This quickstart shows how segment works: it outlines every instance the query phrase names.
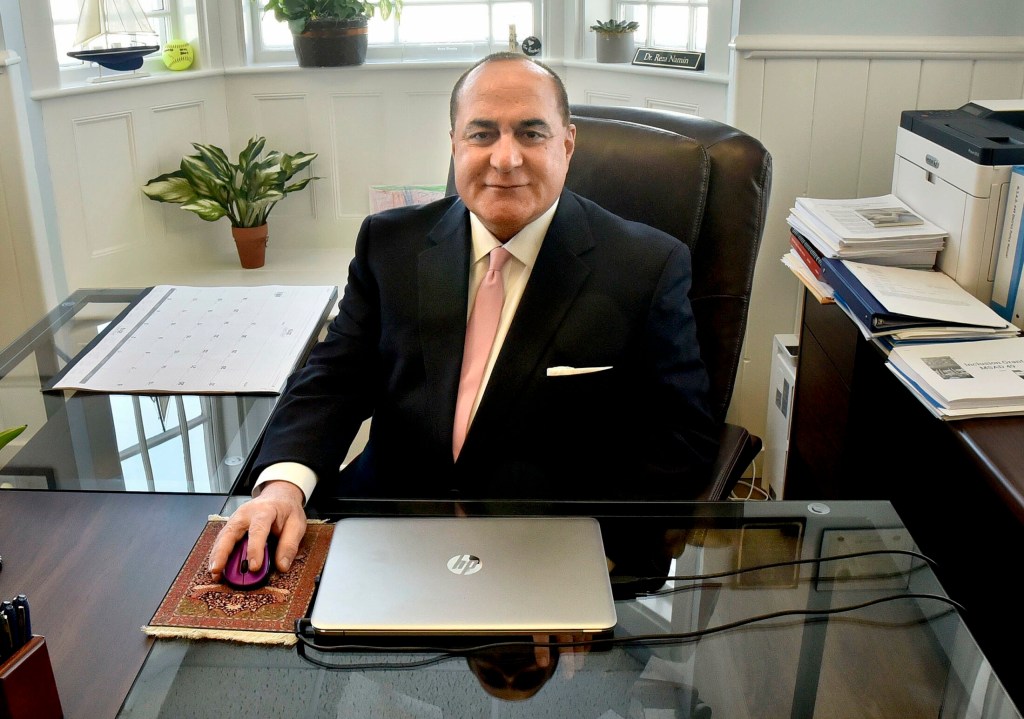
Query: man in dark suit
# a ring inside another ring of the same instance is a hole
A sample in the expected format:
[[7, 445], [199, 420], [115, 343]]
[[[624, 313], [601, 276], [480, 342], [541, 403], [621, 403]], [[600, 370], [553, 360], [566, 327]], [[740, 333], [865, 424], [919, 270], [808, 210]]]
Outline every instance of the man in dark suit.
[[[563, 83], [549, 68], [524, 56], [503, 53], [486, 58], [462, 75], [451, 95], [451, 137], [457, 195], [422, 207], [395, 209], [367, 217], [359, 233], [339, 313], [305, 367], [292, 376], [268, 427], [255, 468], [258, 474], [254, 498], [234, 512], [211, 552], [210, 569], [218, 577], [231, 547], [249, 530], [249, 566], [257, 568], [268, 533], [277, 535], [276, 565], [287, 572], [305, 529], [304, 505], [315, 487], [338, 495], [464, 498], [535, 498], [692, 497], [703, 488], [716, 447], [716, 430], [706, 405], [708, 378], [700, 357], [688, 294], [691, 278], [689, 250], [682, 242], [648, 226], [624, 220], [563, 188], [576, 140]], [[499, 246], [511, 256], [500, 272], [505, 299], [490, 352], [480, 364], [484, 384], [463, 403], [456, 398], [470, 360], [462, 361], [468, 318], [487, 269], [488, 253]], [[363, 420], [373, 416], [366, 449], [339, 473], [339, 468]], [[470, 418], [463, 442], [455, 417]]]

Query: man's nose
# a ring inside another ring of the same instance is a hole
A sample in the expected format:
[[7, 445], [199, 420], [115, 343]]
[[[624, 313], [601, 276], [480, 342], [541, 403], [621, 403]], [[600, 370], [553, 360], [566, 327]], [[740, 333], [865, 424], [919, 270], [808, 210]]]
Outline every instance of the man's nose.
[[502, 134], [493, 148], [491, 156], [491, 165], [500, 172], [508, 172], [518, 167], [522, 164], [522, 156], [517, 142], [513, 134]]

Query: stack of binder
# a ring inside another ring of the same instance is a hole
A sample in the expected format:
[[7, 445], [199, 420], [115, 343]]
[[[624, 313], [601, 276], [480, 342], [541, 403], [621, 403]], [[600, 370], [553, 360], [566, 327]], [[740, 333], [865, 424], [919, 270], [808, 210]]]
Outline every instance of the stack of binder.
[[895, 195], [890, 194], [876, 197], [834, 200], [798, 197], [787, 219], [790, 229], [790, 250], [781, 260], [821, 302], [834, 301], [833, 289], [823, 277], [822, 259], [853, 259], [864, 263], [931, 270], [948, 235], [946, 231], [917, 214]]
[[887, 349], [900, 343], [990, 339], [1017, 336], [1016, 328], [942, 272], [876, 265], [824, 257], [822, 261], [823, 280], [834, 289], [836, 301], [858, 326], [865, 338], [885, 341], [880, 343]]
[[890, 353], [887, 367], [933, 415], [944, 420], [962, 419], [974, 417], [1018, 415], [1024, 414], [1024, 338], [1017, 337], [980, 342], [960, 342], [899, 346]]

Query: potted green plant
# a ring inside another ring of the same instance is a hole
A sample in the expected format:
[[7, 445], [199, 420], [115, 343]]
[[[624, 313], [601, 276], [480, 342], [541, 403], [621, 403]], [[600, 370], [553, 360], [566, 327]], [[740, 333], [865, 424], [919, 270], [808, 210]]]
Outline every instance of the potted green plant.
[[265, 137], [253, 136], [234, 163], [221, 148], [211, 144], [192, 143], [198, 154], [184, 156], [178, 170], [160, 175], [148, 181], [142, 190], [152, 200], [182, 205], [181, 209], [195, 213], [202, 219], [211, 222], [227, 216], [230, 222], [243, 268], [263, 267], [268, 234], [267, 221], [271, 211], [286, 195], [304, 189], [310, 181], [320, 178], [310, 177], [290, 183], [292, 178], [310, 165], [318, 153], [287, 154], [273, 149], [264, 155]]
[[633, 34], [639, 27], [639, 22], [631, 21], [611, 19], [607, 21], [599, 21], [589, 29], [597, 33], [596, 44], [596, 58], [598, 63], [622, 63], [631, 61], [635, 51]]
[[298, 64], [303, 67], [317, 67], [359, 65], [365, 62], [368, 39], [368, 21], [379, 11], [381, 18], [387, 20], [393, 14], [399, 19], [404, 0], [269, 0], [263, 7], [264, 12], [272, 11], [278, 21], [287, 23], [291, 31]]

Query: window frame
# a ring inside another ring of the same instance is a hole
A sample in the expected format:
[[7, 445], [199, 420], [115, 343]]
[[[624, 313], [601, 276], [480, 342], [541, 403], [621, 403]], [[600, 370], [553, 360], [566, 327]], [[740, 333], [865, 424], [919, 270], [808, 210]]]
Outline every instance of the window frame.
[[[613, 4], [614, 18], [636, 20], [635, 15], [628, 10], [632, 7], [641, 7], [645, 9], [641, 23], [642, 32], [638, 35], [644, 38], [643, 45], [650, 47], [656, 47], [668, 50], [679, 50], [705, 52], [707, 47], [710, 25], [711, 0], [616, 0]], [[658, 44], [651, 44], [650, 39], [653, 35], [654, 9], [658, 7], [687, 8], [689, 17], [686, 46]], [[704, 14], [704, 34], [703, 43], [698, 43], [696, 38], [697, 30], [702, 24], [698, 19], [702, 10]]]
[[[395, 43], [370, 43], [367, 53], [367, 62], [397, 63], [416, 62], [473, 61], [488, 53], [508, 49], [508, 37], [496, 33], [486, 41], [419, 43], [402, 43], [397, 40], [397, 28], [393, 33]], [[259, 0], [244, 0], [247, 51], [250, 63], [256, 65], [296, 63], [294, 49], [282, 46], [266, 46], [263, 41], [261, 28], [262, 6], [266, 3]], [[528, 2], [533, 6], [533, 30], [529, 33], [517, 30], [517, 39], [520, 44], [528, 34], [543, 37], [544, 19], [544, 0], [424, 0], [416, 5], [487, 4], [489, 15], [495, 5]], [[371, 32], [373, 23], [379, 23], [379, 17], [371, 20]], [[387, 22], [394, 29], [394, 19]], [[493, 29], [493, 18], [489, 23]]]

